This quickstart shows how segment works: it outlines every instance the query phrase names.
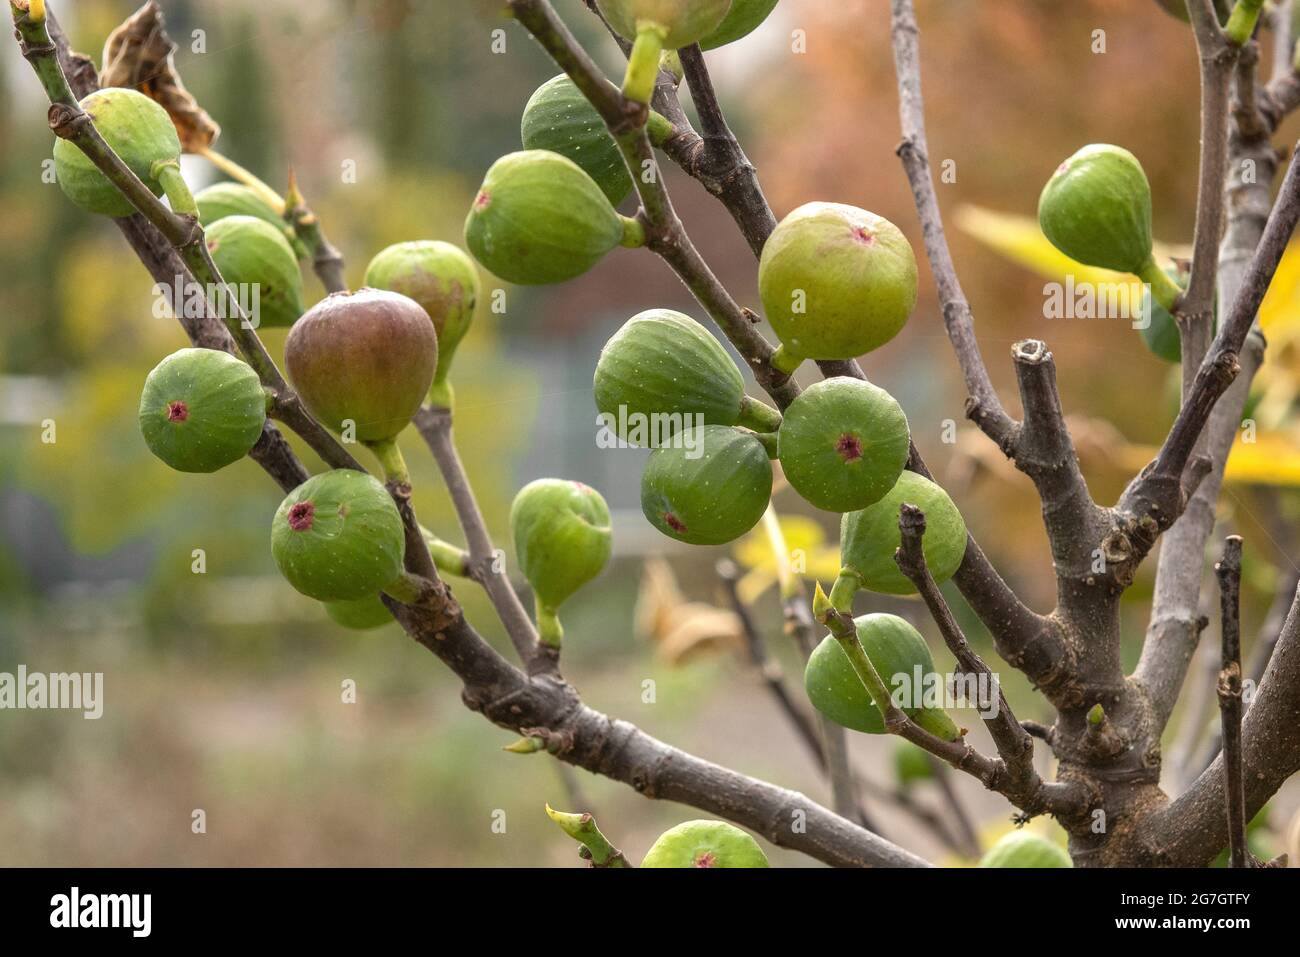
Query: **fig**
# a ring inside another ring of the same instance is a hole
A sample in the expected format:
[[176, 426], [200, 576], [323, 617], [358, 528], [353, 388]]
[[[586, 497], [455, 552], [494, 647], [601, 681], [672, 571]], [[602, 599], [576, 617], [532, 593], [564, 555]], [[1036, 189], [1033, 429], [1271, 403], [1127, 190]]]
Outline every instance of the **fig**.
[[632, 192], [633, 184], [621, 152], [600, 115], [568, 76], [561, 73], [536, 90], [526, 105], [521, 122], [521, 142], [526, 150], [548, 150], [569, 158], [587, 173], [615, 207]]
[[1151, 191], [1144, 170], [1135, 156], [1127, 150], [1110, 144], [1089, 144], [1059, 165], [1041, 193], [1038, 210], [1040, 228], [1052, 244], [1065, 255], [1084, 264], [1136, 275], [1149, 284], [1156, 301], [1171, 311], [1181, 290], [1156, 264], [1152, 252]]
[[245, 286], [256, 289], [256, 300], [241, 295], [240, 302], [256, 303], [249, 307], [250, 319], [256, 326], [289, 327], [304, 313], [302, 278], [293, 248], [278, 228], [254, 216], [232, 215], [218, 220], [205, 230], [207, 247], [223, 280], [233, 286]]
[[[1142, 339], [1147, 348], [1160, 359], [1172, 363], [1181, 363], [1181, 334], [1175, 318], [1171, 312], [1155, 300], [1148, 287], [1143, 299], [1143, 311], [1149, 309], [1150, 321], [1146, 327], [1139, 330]], [[1186, 276], [1176, 267], [1172, 266], [1163, 271], [1182, 288]], [[1216, 326], [1217, 330], [1217, 301], [1215, 306]]]
[[261, 435], [266, 418], [267, 396], [255, 372], [246, 363], [223, 351], [187, 347], [167, 357], [150, 372], [144, 384], [139, 409], [139, 427], [151, 452], [169, 466], [181, 472], [210, 473], [246, 456]]
[[[105, 141], [145, 185], [156, 195], [163, 195], [168, 179], [164, 167], [179, 181], [178, 163], [182, 148], [175, 127], [163, 106], [136, 90], [123, 88], [106, 88], [89, 94], [79, 102]], [[60, 138], [55, 141], [53, 153], [57, 181], [63, 191], [75, 204], [88, 211], [113, 217], [131, 216], [136, 209], [73, 142]]]
[[540, 479], [527, 484], [515, 497], [510, 514], [510, 522], [517, 560], [534, 593], [539, 635], [545, 643], [559, 647], [563, 633], [557, 614], [559, 606], [602, 571], [611, 554], [611, 518], [605, 501], [598, 492], [582, 483], [557, 479]]
[[389, 290], [409, 297], [423, 308], [433, 322], [438, 346], [437, 364], [430, 396], [435, 405], [451, 406], [451, 388], [447, 378], [456, 349], [471, 325], [480, 291], [480, 281], [476, 265], [460, 248], [450, 243], [431, 240], [399, 243], [388, 247], [376, 255], [368, 265], [364, 280], [365, 286]]
[[836, 608], [846, 613], [850, 610], [853, 593], [860, 588], [887, 594], [906, 595], [916, 593], [913, 585], [897, 567], [893, 556], [902, 542], [898, 525], [901, 506], [909, 503], [920, 508], [926, 515], [926, 531], [923, 538], [923, 553], [930, 572], [937, 583], [942, 583], [952, 576], [961, 563], [966, 550], [967, 532], [963, 517], [945, 491], [933, 482], [911, 471], [904, 471], [895, 486], [879, 501], [865, 509], [844, 514], [841, 525], [841, 572], [829, 599]]
[[919, 782], [933, 778], [934, 770], [927, 752], [910, 742], [900, 740], [894, 745], [893, 758], [896, 781], [901, 788], [908, 788]]
[[571, 160], [549, 150], [527, 150], [504, 156], [490, 167], [465, 223], [465, 242], [477, 260], [504, 281], [527, 285], [560, 283], [584, 274], [618, 245], [643, 245], [645, 235], [637, 221], [621, 216], [591, 177]]
[[357, 599], [322, 603], [327, 616], [339, 626], [352, 630], [372, 630], [394, 622], [393, 617], [377, 593]]
[[1073, 862], [1067, 853], [1056, 844], [1040, 836], [1017, 829], [999, 839], [980, 860], [977, 866], [983, 868], [1073, 868]]
[[382, 484], [366, 473], [349, 469], [336, 469], [312, 477], [288, 494], [278, 509], [272, 525], [272, 553], [283, 576], [298, 592], [324, 602], [353, 601], [373, 595], [402, 578], [405, 543], [403, 524], [393, 500]]
[[765, 246], [760, 260], [759, 288], [766, 315], [782, 344], [772, 362], [781, 371], [792, 372], [803, 359], [851, 359], [873, 350], [889, 341], [902, 329], [916, 303], [918, 290], [917, 265], [911, 246], [899, 229], [887, 220], [868, 211], [842, 204], [814, 202], [795, 209], [778, 225]]
[[261, 220], [276, 228], [285, 237], [299, 259], [307, 259], [308, 251], [285, 220], [252, 188], [241, 183], [224, 181], [209, 185], [194, 195], [200, 222], [207, 229], [218, 220], [231, 216], [251, 216]]
[[437, 334], [424, 309], [407, 296], [385, 290], [363, 288], [354, 293], [340, 292], [331, 294], [307, 311], [291, 330], [285, 342], [285, 361], [289, 379], [311, 413], [329, 428], [340, 431], [351, 421], [357, 439], [371, 444], [391, 441], [409, 422], [431, 388], [438, 357]]
[[680, 312], [655, 308], [632, 317], [604, 346], [596, 367], [593, 392], [598, 410], [610, 431], [634, 445], [651, 446], [665, 442], [670, 435], [694, 424], [744, 425], [757, 431], [772, 431], [781, 423], [775, 410], [746, 396], [738, 367], [715, 337], [696, 321]]
[[[832, 721], [852, 730], [874, 734], [885, 733], [884, 717], [874, 703], [838, 639], [828, 634], [812, 653], [805, 668], [805, 689], [813, 706]], [[919, 632], [904, 619], [888, 614], [868, 614], [854, 620], [858, 639], [886, 687], [893, 694], [896, 677], [913, 685], [918, 666], [923, 677], [935, 671], [934, 663], [928, 647]], [[903, 708], [907, 714], [914, 716], [922, 708]]]
[[640, 866], [644, 868], [766, 868], [770, 866], [766, 856], [754, 838], [744, 831], [728, 823], [710, 820], [696, 820], [677, 825], [660, 835], [646, 854]]
[[732, 0], [731, 8], [717, 28], [711, 33], [699, 41], [700, 48], [710, 50], [736, 41], [748, 35], [764, 22], [777, 5], [778, 0]]
[[778, 457], [790, 485], [805, 499], [818, 508], [841, 513], [863, 509], [879, 500], [894, 487], [910, 455], [910, 433], [906, 415], [889, 393], [865, 381], [848, 378], [823, 379], [800, 394], [788, 407], [778, 433]]
[[647, 460], [641, 483], [641, 506], [647, 520], [669, 538], [695, 545], [717, 545], [730, 543], [753, 528], [762, 517], [771, 495], [772, 469], [765, 446], [751, 433], [718, 424], [686, 429], [676, 435], [672, 444], [656, 449]]
[[731, 0], [597, 0], [598, 7], [612, 27], [626, 39], [634, 41], [623, 89], [627, 97], [648, 105], [652, 96], [661, 54], [665, 50], [674, 50], [696, 43], [719, 28], [731, 6]]

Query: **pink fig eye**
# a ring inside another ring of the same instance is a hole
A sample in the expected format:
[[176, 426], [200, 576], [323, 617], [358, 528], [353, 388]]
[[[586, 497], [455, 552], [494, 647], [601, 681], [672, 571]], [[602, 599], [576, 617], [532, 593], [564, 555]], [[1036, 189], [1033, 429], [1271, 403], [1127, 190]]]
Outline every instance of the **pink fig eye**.
[[849, 433], [846, 433], [841, 436], [836, 445], [836, 449], [843, 460], [847, 462], [859, 459], [862, 455], [861, 443], [857, 437]]
[[288, 512], [288, 523], [291, 528], [297, 531], [309, 530], [313, 524], [315, 508], [313, 503], [309, 501], [303, 501], [293, 505]]
[[474, 205], [476, 209], [484, 209], [490, 204], [490, 195], [485, 191], [481, 191], [477, 194]]
[[854, 230], [854, 238], [864, 245], [871, 246], [875, 244], [876, 240], [875, 235], [864, 228], [858, 228]]
[[172, 422], [182, 422], [187, 420], [189, 415], [187, 406], [183, 401], [177, 400], [169, 403], [168, 408], [168, 419]]
[[663, 516], [664, 522], [672, 529], [679, 534], [685, 533], [686, 529], [686, 525], [674, 514], [670, 512], [666, 512]]

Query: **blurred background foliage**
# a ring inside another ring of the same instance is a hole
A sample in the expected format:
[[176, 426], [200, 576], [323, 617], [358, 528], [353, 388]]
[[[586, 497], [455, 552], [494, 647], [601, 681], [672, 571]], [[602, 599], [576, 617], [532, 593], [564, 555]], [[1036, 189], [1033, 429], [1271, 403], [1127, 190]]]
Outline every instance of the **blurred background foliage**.
[[[265, 534], [279, 494], [249, 461], [210, 476], [178, 476], [148, 455], [135, 423], [139, 389], [150, 367], [185, 341], [173, 320], [155, 315], [149, 280], [111, 225], [81, 213], [40, 176], [51, 146], [40, 89], [11, 41], [0, 54], [0, 670], [105, 672], [105, 715], [95, 722], [67, 712], [0, 712], [0, 864], [540, 864], [574, 862], [573, 846], [547, 823], [541, 805], [595, 807], [605, 830], [636, 859], [665, 826], [698, 815], [579, 772], [564, 779], [551, 759], [502, 754], [510, 738], [461, 706], [455, 680], [394, 626], [365, 635], [343, 632], [275, 576]], [[1043, 182], [1061, 158], [1088, 141], [1120, 142], [1141, 157], [1153, 185], [1157, 238], [1176, 248], [1190, 242], [1196, 174], [1197, 61], [1190, 33], [1151, 2], [928, 0], [921, 9], [931, 158], [954, 161], [955, 181], [940, 186], [952, 243], [991, 371], [1015, 410], [1008, 347], [1027, 335], [1049, 340], [1095, 495], [1113, 498], [1173, 417], [1173, 370], [1149, 354], [1125, 321], [1044, 319], [1042, 283], [1060, 273], [1022, 233]], [[681, 550], [656, 534], [638, 512], [639, 451], [598, 449], [589, 380], [601, 344], [632, 313], [662, 305], [703, 317], [682, 286], [648, 253], [621, 249], [588, 276], [557, 288], [506, 288], [502, 314], [484, 306], [455, 363], [458, 442], [496, 538], [504, 545], [512, 491], [542, 474], [578, 478], [602, 490], [615, 512], [616, 562], [566, 610], [566, 670], [590, 702], [702, 755], [826, 799], [826, 788], [744, 656], [712, 566], [723, 550]], [[370, 256], [388, 243], [419, 238], [459, 240], [462, 219], [485, 168], [518, 145], [518, 117], [531, 91], [556, 71], [522, 31], [498, 19], [498, 4], [394, 0], [167, 0], [163, 4], [184, 82], [224, 128], [217, 147], [282, 190], [291, 166], [358, 283]], [[814, 198], [863, 205], [895, 221], [921, 250], [911, 198], [893, 150], [899, 135], [885, 0], [784, 0], [768, 23], [745, 42], [709, 55], [721, 97], [779, 216]], [[907, 408], [917, 443], [1006, 577], [1041, 609], [1051, 606], [1051, 566], [1031, 486], [963, 423], [964, 394], [924, 264], [921, 302], [906, 331], [863, 364]], [[1295, 296], [1279, 297], [1260, 409], [1258, 470], [1242, 469], [1220, 504], [1224, 526], [1247, 537], [1247, 631], [1300, 562], [1294, 461]], [[697, 244], [742, 304], [758, 309], [755, 264], [724, 211], [694, 183], [670, 171], [670, 187]], [[782, 631], [763, 539], [733, 549], [768, 645], [797, 690], [801, 668]], [[784, 490], [775, 498], [810, 576], [832, 576], [837, 527]], [[135, 4], [122, 0], [53, 4], [78, 49], [94, 54]], [[422, 521], [453, 541], [459, 532], [429, 456], [406, 435]], [[886, 835], [936, 859], [949, 859], [933, 835], [887, 801], [866, 799]], [[956, 784], [987, 839], [1009, 827], [1009, 807], [963, 779]], [[619, 54], [578, 0], [556, 0], [562, 14], [612, 72]], [[1136, 661], [1151, 590], [1151, 561], [1126, 602], [1127, 655]], [[856, 735], [852, 745], [865, 776], [890, 789], [889, 742]], [[1020, 717], [1046, 717], [1041, 702], [1015, 673], [1000, 671]], [[503, 635], [475, 588], [457, 590], [476, 625], [499, 644]], [[861, 608], [902, 613], [939, 644], [916, 602], [863, 600]], [[1298, 800], [1288, 792], [1271, 808], [1275, 832], [1284, 828]], [[219, 178], [203, 160], [185, 159], [194, 188]], [[986, 636], [956, 600], [974, 641], [991, 656]], [[191, 833], [191, 813], [206, 811], [207, 834]], [[985, 737], [973, 713], [961, 713], [978, 743]], [[356, 704], [340, 701], [345, 681], [356, 682]], [[269, 350], [279, 356], [284, 333], [267, 332]], [[1188, 681], [1204, 692], [1212, 679], [1199, 669]], [[804, 31], [807, 52], [791, 52], [794, 30]]]

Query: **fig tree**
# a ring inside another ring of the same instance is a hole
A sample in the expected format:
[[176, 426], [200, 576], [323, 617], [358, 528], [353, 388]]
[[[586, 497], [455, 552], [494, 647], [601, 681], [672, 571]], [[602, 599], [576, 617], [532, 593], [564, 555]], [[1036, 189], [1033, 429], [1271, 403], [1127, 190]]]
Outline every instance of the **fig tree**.
[[710, 820], [697, 820], [680, 824], [663, 833], [647, 852], [640, 866], [644, 868], [766, 868], [770, 866], [765, 854], [754, 838], [744, 831], [728, 823]]
[[777, 5], [778, 0], [732, 0], [731, 8], [717, 28], [698, 42], [702, 49], [709, 50], [734, 42], [748, 35], [764, 22]]
[[1053, 245], [1070, 258], [1088, 265], [1134, 274], [1150, 285], [1155, 300], [1171, 312], [1181, 290], [1155, 262], [1152, 249], [1151, 192], [1145, 173], [1138, 159], [1128, 150], [1109, 144], [1089, 144], [1061, 163], [1041, 192], [1038, 211], [1041, 230]]
[[452, 394], [448, 375], [456, 349], [471, 325], [480, 291], [478, 270], [472, 260], [459, 247], [442, 241], [428, 240], [401, 243], [387, 247], [373, 258], [367, 268], [364, 280], [366, 286], [393, 291], [409, 297], [423, 308], [433, 322], [438, 346], [437, 366], [429, 399], [436, 405], [450, 408]]
[[909, 457], [910, 433], [906, 416], [896, 400], [882, 389], [862, 380], [838, 377], [820, 381], [800, 394], [788, 407], [778, 433], [778, 455], [785, 477], [802, 497], [818, 508], [840, 513], [862, 509], [879, 500], [894, 487]]
[[527, 150], [503, 156], [489, 169], [465, 223], [465, 242], [476, 259], [498, 277], [509, 282], [526, 285], [560, 283], [584, 274], [618, 245], [638, 246], [644, 244], [644, 232], [637, 221], [620, 215], [593, 179], [570, 159], [548, 150]]
[[1067, 853], [1056, 844], [1038, 835], [1021, 830], [1015, 830], [998, 840], [980, 860], [977, 866], [983, 868], [1073, 868], [1073, 862]]
[[403, 524], [392, 498], [378, 480], [363, 472], [347, 469], [336, 469], [312, 477], [288, 494], [278, 509], [272, 525], [272, 553], [283, 576], [298, 592], [324, 602], [353, 601], [373, 595], [402, 578], [405, 541]]
[[772, 362], [781, 371], [792, 372], [803, 359], [851, 359], [875, 349], [892, 339], [904, 326], [917, 301], [917, 267], [912, 248], [900, 230], [882, 216], [844, 204], [814, 202], [795, 209], [777, 227], [764, 247], [759, 268], [759, 288], [766, 315], [782, 344]]
[[[179, 172], [180, 142], [174, 125], [164, 108], [142, 93], [126, 88], [107, 88], [90, 93], [80, 101], [80, 106], [91, 118], [102, 137], [139, 179], [157, 196], [167, 191], [175, 196], [174, 207], [181, 211], [181, 195], [193, 204]], [[56, 177], [61, 189], [77, 205], [88, 211], [113, 217], [131, 216], [136, 210], [116, 187], [72, 141], [58, 137], [53, 150]]]
[[194, 195], [200, 222], [206, 229], [218, 220], [231, 216], [251, 216], [262, 220], [280, 231], [293, 249], [298, 259], [305, 259], [308, 253], [287, 222], [252, 188], [242, 183], [223, 181], [207, 186]]
[[662, 51], [678, 49], [698, 42], [718, 29], [731, 6], [731, 0], [597, 0], [597, 6], [614, 29], [633, 44], [623, 90], [626, 95], [637, 102], [648, 104], [652, 96]]
[[658, 445], [683, 428], [699, 423], [725, 425], [742, 424], [757, 431], [772, 431], [781, 421], [774, 409], [744, 395], [744, 382], [735, 363], [711, 332], [686, 315], [666, 309], [652, 309], [632, 317], [604, 346], [596, 367], [593, 389], [596, 404], [608, 428], [623, 440], [642, 446]]
[[569, 158], [587, 173], [615, 207], [632, 192], [633, 184], [621, 152], [600, 115], [568, 76], [562, 74], [551, 79], [536, 90], [526, 105], [521, 122], [521, 142], [526, 150], [548, 150]]
[[843, 515], [841, 526], [841, 572], [830, 597], [832, 604], [843, 613], [850, 611], [853, 594], [860, 588], [887, 594], [906, 595], [915, 593], [915, 588], [897, 567], [893, 556], [902, 542], [898, 525], [901, 506], [909, 503], [920, 508], [926, 516], [926, 529], [923, 539], [923, 553], [930, 572], [936, 582], [941, 583], [951, 577], [961, 563], [966, 550], [967, 532], [963, 518], [945, 491], [927, 478], [905, 470], [892, 490], [872, 506]]
[[510, 512], [510, 522], [517, 560], [534, 593], [537, 622], [541, 640], [557, 648], [564, 634], [557, 615], [558, 606], [602, 571], [611, 554], [611, 518], [605, 501], [598, 492], [582, 483], [557, 479], [540, 479], [527, 484], [516, 496]]
[[434, 327], [424, 309], [407, 296], [385, 290], [364, 288], [353, 293], [333, 293], [308, 310], [290, 331], [285, 344], [285, 360], [288, 376], [305, 405], [322, 424], [341, 433], [352, 427], [356, 439], [368, 443], [390, 442], [409, 422], [429, 391], [437, 364], [438, 348]]
[[303, 290], [301, 274], [294, 251], [280, 229], [257, 217], [245, 215], [232, 215], [217, 220], [206, 231], [207, 247], [222, 277], [229, 284], [257, 289], [256, 319], [259, 325], [269, 327], [289, 327], [303, 314]]
[[246, 455], [261, 436], [266, 417], [267, 396], [256, 374], [246, 363], [223, 351], [187, 347], [165, 358], [147, 375], [139, 405], [139, 422], [142, 434], [152, 453], [177, 471], [204, 473], [216, 471]]
[[771, 495], [772, 469], [766, 448], [752, 433], [720, 425], [707, 425], [682, 430], [670, 445], [663, 445], [649, 456], [641, 481], [641, 506], [646, 519], [667, 537], [693, 545], [720, 545], [733, 541], [753, 528], [762, 517]]

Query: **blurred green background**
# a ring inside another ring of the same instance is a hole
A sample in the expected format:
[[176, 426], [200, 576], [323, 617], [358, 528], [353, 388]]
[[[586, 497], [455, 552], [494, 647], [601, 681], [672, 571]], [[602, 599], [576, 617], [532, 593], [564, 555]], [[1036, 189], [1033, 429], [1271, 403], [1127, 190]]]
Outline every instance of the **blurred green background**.
[[[395, 626], [361, 635], [341, 631], [276, 576], [266, 537], [279, 493], [251, 461], [209, 476], [179, 476], [149, 455], [135, 425], [139, 389], [150, 367], [186, 342], [174, 320], [154, 316], [149, 280], [111, 224], [81, 213], [40, 176], [51, 146], [41, 89], [12, 41], [0, 55], [0, 670], [104, 672], [105, 717], [93, 722], [73, 712], [0, 711], [0, 864], [534, 865], [576, 863], [573, 846], [546, 821], [541, 805], [595, 809], [606, 832], [637, 859], [664, 827], [698, 815], [577, 771], [566, 780], [549, 757], [503, 754], [512, 738], [462, 707], [455, 679]], [[500, 19], [496, 2], [169, 0], [162, 4], [184, 82], [224, 129], [217, 147], [282, 191], [291, 166], [358, 284], [368, 258], [388, 243], [425, 237], [460, 241], [461, 223], [482, 174], [496, 157], [519, 147], [518, 118], [531, 91], [556, 71], [521, 29]], [[724, 550], [682, 550], [656, 534], [638, 512], [641, 451], [598, 449], [589, 381], [600, 346], [631, 314], [658, 305], [704, 317], [672, 274], [648, 252], [620, 249], [588, 276], [557, 288], [506, 288], [504, 313], [483, 307], [454, 367], [459, 446], [499, 544], [514, 489], [543, 474], [577, 478], [603, 491], [615, 513], [616, 561], [566, 608], [565, 671], [592, 704], [704, 756], [828, 800], [826, 786], [731, 637], [707, 633], [683, 650], [665, 626], [637, 628], [634, 613], [646, 559], [667, 555], [686, 600], [727, 607], [712, 567]], [[1157, 236], [1172, 244], [1189, 242], [1196, 177], [1196, 55], [1189, 32], [1151, 3], [931, 0], [921, 6], [931, 157], [956, 162], [940, 201], [1032, 216], [1040, 185], [1062, 158], [1090, 140], [1123, 143], [1142, 158], [1155, 192]], [[899, 134], [885, 0], [784, 0], [771, 20], [745, 42], [709, 55], [720, 95], [779, 216], [814, 198], [863, 205], [898, 223], [920, 251], [919, 228], [894, 150]], [[1006, 261], [950, 224], [950, 237], [991, 371], [1014, 411], [1008, 347], [1023, 336], [1046, 337], [1056, 354], [1065, 401], [1087, 439], [1083, 455], [1097, 497], [1113, 498], [1131, 473], [1118, 449], [1158, 442], [1170, 420], [1169, 368], [1148, 354], [1126, 322], [1044, 320], [1041, 277]], [[990, 460], [966, 434], [962, 387], [924, 266], [921, 304], [903, 335], [863, 361], [869, 375], [904, 403], [918, 445], [1005, 576], [1043, 610], [1052, 602], [1050, 563], [1030, 483]], [[1277, 584], [1297, 566], [1291, 490], [1236, 485], [1224, 496], [1223, 519], [1248, 539], [1247, 628], [1259, 627]], [[754, 262], [723, 209], [676, 170], [668, 182], [694, 240], [741, 303], [758, 309]], [[78, 49], [92, 54], [135, 5], [117, 0], [53, 4]], [[405, 435], [423, 523], [453, 541], [460, 533], [427, 451]], [[885, 835], [938, 860], [947, 852], [929, 831], [887, 801], [865, 800]], [[800, 672], [770, 588], [755, 599], [755, 615], [801, 701]], [[1009, 826], [1010, 807], [965, 779], [955, 783], [987, 838]], [[555, 5], [612, 73], [620, 58], [580, 0]], [[864, 777], [891, 788], [890, 742], [856, 736], [852, 747]], [[1125, 603], [1129, 660], [1136, 660], [1151, 588], [1151, 562]], [[504, 636], [475, 588], [457, 589], [469, 617], [501, 647]], [[1005, 690], [1020, 717], [1048, 717], [1040, 698], [1004, 669]], [[775, 501], [785, 515], [804, 514], [832, 548], [836, 527], [784, 491]], [[939, 645], [918, 604], [861, 600], [860, 608], [905, 614]], [[195, 189], [221, 177], [203, 160], [187, 156], [185, 171]], [[1283, 831], [1298, 801], [1287, 792], [1271, 808], [1275, 830]], [[205, 810], [207, 833], [191, 833], [193, 810]], [[985, 634], [969, 620], [971, 637], [991, 656]], [[1106, 53], [1093, 53], [1094, 30], [1105, 30]], [[205, 553], [206, 573], [192, 573], [194, 549]], [[347, 680], [356, 682], [356, 704], [340, 700]], [[794, 30], [806, 36], [806, 52], [792, 52]], [[264, 336], [278, 358], [284, 333]], [[927, 784], [916, 799], [941, 807]], [[485, 274], [485, 301], [502, 286]], [[949, 419], [962, 439], [944, 441]]]

